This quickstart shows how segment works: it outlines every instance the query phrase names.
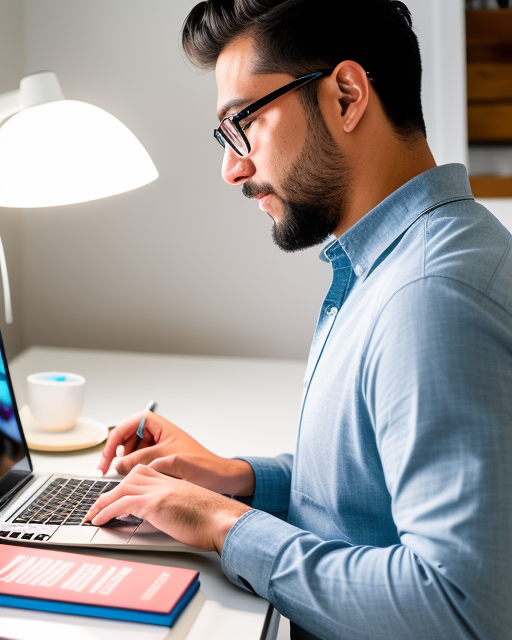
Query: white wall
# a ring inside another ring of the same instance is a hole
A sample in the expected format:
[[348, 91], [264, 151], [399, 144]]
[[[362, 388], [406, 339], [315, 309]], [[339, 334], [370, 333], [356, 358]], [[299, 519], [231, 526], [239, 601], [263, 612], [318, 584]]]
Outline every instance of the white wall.
[[404, 0], [413, 17], [413, 24], [419, 40], [422, 57], [423, 73], [422, 101], [427, 130], [428, 141], [437, 163], [442, 164], [453, 162], [460, 162], [467, 165], [468, 153], [465, 26], [465, 0]]
[[[23, 349], [22, 281], [22, 215], [20, 210], [0, 208], [0, 234], [5, 251], [11, 290], [13, 307], [14, 323], [6, 326], [5, 319], [5, 312], [3, 304], [3, 293], [0, 292], [0, 326], [7, 354], [10, 359]], [[24, 73], [23, 24], [23, 4], [18, 0], [0, 0], [0, 94], [19, 88], [19, 82]]]
[[[66, 97], [91, 102], [115, 115], [135, 133], [150, 153], [160, 172], [159, 180], [141, 189], [104, 200], [61, 208], [24, 211], [22, 244], [18, 212], [1, 211], [0, 224], [13, 284], [15, 324], [4, 333], [11, 353], [31, 344], [170, 352], [303, 358], [307, 355], [319, 305], [330, 281], [329, 267], [317, 260], [317, 249], [293, 255], [284, 254], [270, 242], [271, 222], [256, 206], [220, 179], [221, 151], [211, 135], [216, 122], [216, 88], [213, 74], [199, 74], [188, 69], [178, 47], [180, 26], [195, 0], [0, 0], [0, 46], [6, 51], [0, 58], [0, 90], [15, 89], [22, 75], [48, 68], [57, 72]], [[406, 0], [412, 11], [423, 54], [424, 72], [423, 97], [429, 140], [438, 163], [467, 160], [464, 53], [464, 0]], [[509, 201], [501, 202], [502, 219], [508, 219]], [[23, 37], [21, 7], [25, 10]]]
[[271, 243], [271, 220], [237, 190], [224, 184], [220, 177], [222, 151], [211, 135], [216, 122], [216, 88], [213, 74], [201, 75], [190, 70], [182, 59], [178, 45], [179, 29], [194, 0], [25, 0], [25, 73], [48, 69], [56, 71], [66, 97], [91, 102], [120, 118], [144, 144], [160, 172], [159, 180], [136, 191], [100, 201], [59, 208], [26, 211], [24, 215], [24, 311], [26, 344], [54, 345], [169, 352], [306, 358], [320, 303], [330, 281], [329, 267], [317, 260], [318, 248], [296, 255], [285, 255]]

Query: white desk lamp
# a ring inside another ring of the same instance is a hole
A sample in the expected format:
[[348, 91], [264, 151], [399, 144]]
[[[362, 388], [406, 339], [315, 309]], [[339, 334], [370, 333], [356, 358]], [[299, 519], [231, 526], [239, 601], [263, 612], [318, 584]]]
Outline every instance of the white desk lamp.
[[[28, 75], [20, 81], [20, 89], [0, 95], [0, 206], [16, 208], [48, 207], [89, 201], [117, 194], [140, 187], [156, 179], [158, 172], [147, 152], [135, 136], [117, 119], [101, 109], [86, 103], [65, 99], [55, 72], [45, 71]], [[6, 322], [13, 322], [8, 279], [3, 248], [0, 239], [0, 263], [4, 293]]]

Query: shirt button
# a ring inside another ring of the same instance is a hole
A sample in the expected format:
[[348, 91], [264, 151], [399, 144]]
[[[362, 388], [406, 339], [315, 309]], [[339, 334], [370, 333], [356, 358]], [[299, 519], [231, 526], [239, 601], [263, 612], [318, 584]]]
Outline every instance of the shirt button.
[[360, 276], [362, 274], [363, 270], [361, 266], [357, 264], [354, 270], [356, 276]]
[[330, 316], [336, 316], [338, 312], [338, 309], [335, 307], [331, 307], [330, 309], [326, 310], [327, 315]]

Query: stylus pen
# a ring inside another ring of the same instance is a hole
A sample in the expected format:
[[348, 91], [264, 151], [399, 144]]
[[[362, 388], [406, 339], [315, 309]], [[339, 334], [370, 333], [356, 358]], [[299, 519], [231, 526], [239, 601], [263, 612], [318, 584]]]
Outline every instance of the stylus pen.
[[[145, 416], [143, 416], [138, 426], [136, 431], [137, 439], [134, 446], [133, 451], [137, 449], [144, 435]], [[150, 401], [146, 406], [144, 411], [154, 411], [157, 406], [157, 401]], [[116, 450], [116, 456], [121, 458], [124, 454], [124, 443], [118, 446]]]
[[[135, 445], [134, 449], [136, 449], [144, 436], [145, 416], [143, 416], [137, 428], [136, 433], [138, 437], [138, 440]], [[152, 400], [145, 407], [144, 411], [149, 411], [153, 412], [157, 406], [157, 402]]]

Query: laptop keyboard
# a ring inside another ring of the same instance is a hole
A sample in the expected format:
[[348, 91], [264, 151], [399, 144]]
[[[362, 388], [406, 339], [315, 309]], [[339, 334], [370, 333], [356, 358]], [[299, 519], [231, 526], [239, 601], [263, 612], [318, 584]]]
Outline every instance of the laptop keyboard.
[[54, 479], [34, 501], [12, 520], [13, 524], [62, 525], [78, 525], [82, 524], [85, 516], [100, 494], [109, 491], [119, 484], [118, 482], [100, 481], [59, 477]]

